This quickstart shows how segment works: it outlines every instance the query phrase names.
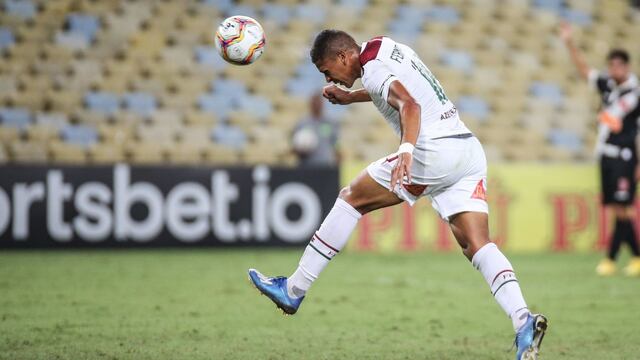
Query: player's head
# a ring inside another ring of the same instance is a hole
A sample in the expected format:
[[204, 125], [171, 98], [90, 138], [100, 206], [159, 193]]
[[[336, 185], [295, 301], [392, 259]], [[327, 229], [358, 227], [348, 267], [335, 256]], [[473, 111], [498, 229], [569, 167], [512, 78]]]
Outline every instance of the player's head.
[[355, 81], [361, 74], [361, 68], [359, 60], [360, 49], [357, 43], [350, 35], [343, 31], [337, 30], [322, 30], [316, 37], [310, 52], [311, 60], [315, 64], [319, 71], [323, 73], [327, 82], [339, 83], [350, 88]]
[[609, 77], [610, 75], [618, 84], [622, 83], [627, 80], [630, 73], [630, 64], [629, 66], [630, 58], [628, 52], [622, 49], [612, 49], [607, 56], [608, 68]]

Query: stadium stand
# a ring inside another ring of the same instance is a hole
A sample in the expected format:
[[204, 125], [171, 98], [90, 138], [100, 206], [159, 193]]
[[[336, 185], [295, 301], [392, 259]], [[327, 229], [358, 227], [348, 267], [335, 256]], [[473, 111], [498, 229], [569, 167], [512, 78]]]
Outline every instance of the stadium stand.
[[[591, 63], [603, 65], [607, 50], [640, 37], [640, 14], [625, 0], [519, 0], [499, 2], [489, 0], [419, 1], [345, 0], [335, 1], [172, 0], [154, 1], [28, 0], [1, 0], [0, 29], [0, 162], [104, 163], [126, 161], [143, 163], [210, 164], [257, 163], [295, 165], [287, 139], [299, 115], [306, 111], [306, 98], [323, 86], [323, 78], [309, 62], [307, 51], [317, 30], [333, 26], [351, 32], [359, 42], [383, 33], [414, 46], [461, 111], [463, 119], [485, 143], [490, 160], [554, 161], [591, 159], [595, 99], [578, 79], [557, 36], [557, 24], [563, 19], [572, 23]], [[359, 106], [344, 107], [329, 106], [326, 113], [342, 122], [341, 144], [345, 159], [372, 160], [394, 149], [397, 142], [373, 107]], [[215, 52], [212, 36], [217, 22], [232, 13], [257, 17], [267, 32], [267, 48], [262, 60], [246, 68], [226, 64]], [[598, 42], [587, 42], [589, 35], [597, 33]], [[634, 69], [640, 69], [639, 57], [634, 56]]]

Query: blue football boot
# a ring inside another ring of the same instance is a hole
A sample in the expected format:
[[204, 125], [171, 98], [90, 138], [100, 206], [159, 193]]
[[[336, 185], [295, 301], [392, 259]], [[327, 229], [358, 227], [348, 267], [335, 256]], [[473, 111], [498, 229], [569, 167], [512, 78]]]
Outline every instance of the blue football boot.
[[250, 280], [258, 291], [270, 298], [284, 313], [291, 315], [296, 313], [304, 297], [292, 298], [288, 295], [287, 286], [287, 277], [267, 277], [265, 276], [255, 269], [248, 269], [248, 275]]
[[529, 314], [525, 323], [519, 330], [516, 335], [515, 341], [515, 345], [517, 349], [516, 360], [536, 360], [538, 355], [539, 349], [547, 328], [548, 322], [545, 316], [538, 314]]

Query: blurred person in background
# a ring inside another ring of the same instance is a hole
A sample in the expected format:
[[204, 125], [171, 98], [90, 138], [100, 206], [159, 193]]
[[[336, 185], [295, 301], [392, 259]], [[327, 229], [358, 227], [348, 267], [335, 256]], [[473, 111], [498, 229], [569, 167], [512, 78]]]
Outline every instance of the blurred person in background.
[[[565, 23], [561, 25], [560, 34], [581, 77], [597, 90], [601, 98], [601, 107], [606, 110], [599, 116], [598, 132], [595, 150], [600, 166], [602, 205], [613, 210], [615, 218], [615, 225], [606, 258], [597, 265], [596, 272], [600, 275], [606, 276], [616, 273], [616, 259], [622, 243], [627, 243], [631, 250], [633, 258], [625, 269], [627, 275], [636, 276], [640, 275], [640, 252], [633, 223], [636, 185], [640, 173], [637, 154], [638, 128], [638, 120], [640, 109], [629, 102], [620, 99], [632, 97], [638, 88], [638, 78], [631, 72], [629, 55], [626, 50], [618, 49], [611, 50], [607, 57], [607, 72], [600, 72], [587, 64], [582, 53], [574, 43], [571, 27]], [[621, 111], [606, 111], [613, 107], [622, 107]], [[619, 115], [618, 117], [609, 115], [613, 112]]]
[[340, 156], [337, 147], [337, 143], [339, 131], [339, 124], [334, 120], [329, 118], [324, 115], [324, 100], [319, 93], [312, 96], [309, 102], [310, 110], [310, 114], [299, 122], [292, 133], [292, 147], [299, 160], [300, 166], [337, 166], [340, 160]]

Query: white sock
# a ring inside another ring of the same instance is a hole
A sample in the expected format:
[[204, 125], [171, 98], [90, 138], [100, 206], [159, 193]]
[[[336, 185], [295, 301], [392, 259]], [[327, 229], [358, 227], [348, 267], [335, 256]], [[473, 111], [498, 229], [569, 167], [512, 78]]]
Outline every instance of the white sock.
[[525, 321], [529, 312], [511, 264], [494, 243], [488, 243], [476, 252], [472, 259], [472, 265], [481, 272], [488, 284], [495, 299], [506, 313], [511, 319], [515, 332], [519, 329]]
[[333, 207], [321, 225], [319, 229], [314, 235], [305, 250], [300, 260], [299, 265], [295, 272], [288, 278], [287, 283], [288, 294], [292, 297], [299, 297], [303, 296], [329, 262], [346, 244], [358, 221], [362, 215], [354, 208], [342, 199], [338, 198]]

